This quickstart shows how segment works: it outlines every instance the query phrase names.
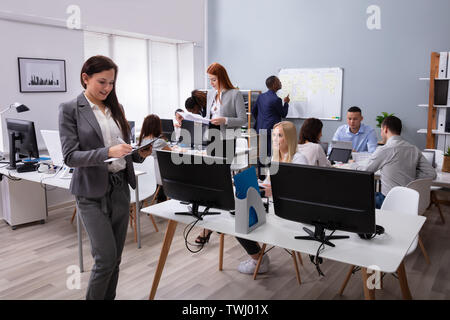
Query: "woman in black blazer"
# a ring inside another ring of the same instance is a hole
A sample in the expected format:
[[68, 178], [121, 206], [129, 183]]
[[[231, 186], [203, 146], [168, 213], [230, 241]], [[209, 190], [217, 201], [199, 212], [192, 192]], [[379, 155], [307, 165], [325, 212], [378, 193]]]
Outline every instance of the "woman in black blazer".
[[[130, 129], [122, 107], [119, 103], [115, 91], [118, 67], [110, 58], [103, 56], [93, 56], [84, 63], [81, 72], [81, 83], [85, 90], [74, 100], [59, 105], [59, 129], [65, 165], [74, 168], [70, 189], [76, 197], [77, 209], [90, 240], [94, 262], [85, 299], [115, 299], [120, 263], [128, 226], [130, 200], [129, 185], [134, 188], [136, 184], [132, 161], [141, 162], [151, 153], [151, 148], [128, 155], [132, 150], [130, 144]], [[108, 163], [104, 161], [109, 158], [120, 158]]]

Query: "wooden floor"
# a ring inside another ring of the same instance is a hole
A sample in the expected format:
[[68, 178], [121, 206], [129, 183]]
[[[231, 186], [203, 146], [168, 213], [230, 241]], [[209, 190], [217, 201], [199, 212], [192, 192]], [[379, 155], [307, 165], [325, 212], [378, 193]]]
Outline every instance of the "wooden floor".
[[[199, 253], [193, 254], [186, 249], [182, 235], [184, 225], [179, 223], [155, 299], [268, 299], [364, 299], [360, 272], [353, 275], [342, 297], [337, 294], [349, 267], [343, 264], [326, 260], [321, 267], [326, 276], [321, 278], [307, 256], [303, 255], [304, 266], [299, 266], [303, 285], [298, 285], [294, 270], [292, 259], [284, 249], [275, 247], [268, 253], [271, 261], [270, 271], [254, 280], [248, 275], [240, 274], [237, 270], [238, 262], [248, 257], [233, 237], [225, 235], [224, 271], [218, 271], [219, 236], [215, 232], [206, 247]], [[4, 222], [0, 220], [0, 299], [84, 299], [92, 263], [87, 235], [83, 232], [84, 263], [85, 271], [81, 276], [81, 289], [68, 290], [66, 283], [69, 276], [67, 268], [78, 263], [76, 225], [69, 224], [73, 208], [50, 211], [46, 224], [32, 224], [13, 230]], [[419, 249], [406, 258], [405, 262], [410, 289], [414, 299], [450, 299], [450, 207], [443, 206], [448, 222], [443, 226], [436, 208], [431, 208], [426, 214], [427, 220], [421, 232], [422, 238], [431, 260], [431, 265], [427, 265]], [[146, 216], [142, 216], [142, 248], [138, 250], [130, 227], [123, 255], [116, 299], [147, 299], [158, 259], [167, 222], [156, 218], [160, 231], [155, 233], [152, 223]], [[384, 280], [384, 289], [375, 291], [377, 299], [401, 299], [401, 295], [398, 280], [391, 275], [385, 275]], [[199, 233], [196, 229], [193, 236]]]

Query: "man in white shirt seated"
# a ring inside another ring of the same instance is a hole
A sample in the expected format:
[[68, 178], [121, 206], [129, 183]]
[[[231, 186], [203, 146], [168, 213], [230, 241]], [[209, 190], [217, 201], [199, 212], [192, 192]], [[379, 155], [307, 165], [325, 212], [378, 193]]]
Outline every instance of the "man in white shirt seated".
[[401, 120], [393, 115], [385, 118], [381, 125], [381, 136], [385, 145], [377, 148], [375, 152], [371, 155], [367, 165], [361, 166], [356, 165], [356, 169], [375, 172], [380, 170], [381, 174], [381, 192], [376, 192], [376, 209], [380, 208], [386, 196], [391, 189], [396, 186], [405, 186], [412, 181], [417, 179], [426, 178], [434, 179], [436, 176], [436, 172], [432, 166], [423, 155], [421, 151], [415, 146], [402, 139], [401, 135], [402, 125]]

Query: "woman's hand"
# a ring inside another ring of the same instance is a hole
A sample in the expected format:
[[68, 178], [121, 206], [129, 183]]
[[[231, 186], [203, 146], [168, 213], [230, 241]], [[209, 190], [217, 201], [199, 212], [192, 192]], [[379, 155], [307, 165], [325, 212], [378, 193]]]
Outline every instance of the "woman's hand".
[[139, 155], [143, 158], [145, 158], [151, 155], [152, 151], [152, 145], [148, 146], [150, 147], [144, 149], [138, 150]]
[[216, 117], [218, 118], [211, 119], [211, 123], [215, 125], [221, 125], [226, 123], [226, 118], [224, 117]]
[[108, 157], [115, 158], [120, 158], [132, 152], [132, 148], [131, 145], [127, 144], [117, 144], [117, 145], [110, 147], [108, 151]]

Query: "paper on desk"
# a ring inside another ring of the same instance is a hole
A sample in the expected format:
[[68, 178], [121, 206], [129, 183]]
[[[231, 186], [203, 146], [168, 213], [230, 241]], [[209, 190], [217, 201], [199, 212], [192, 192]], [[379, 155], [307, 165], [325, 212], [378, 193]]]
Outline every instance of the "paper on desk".
[[139, 151], [140, 150], [145, 149], [155, 142], [157, 139], [158, 138], [154, 138], [145, 143], [145, 144], [141, 146], [133, 147], [133, 150], [129, 153], [119, 158], [109, 158], [104, 161], [105, 162], [107, 163], [112, 162], [116, 160], [120, 159]]
[[210, 120], [205, 118], [204, 118], [200, 115], [195, 114], [186, 112], [176, 112], [179, 114], [183, 117], [183, 119], [192, 121], [196, 122], [200, 122], [204, 124], [209, 124]]

